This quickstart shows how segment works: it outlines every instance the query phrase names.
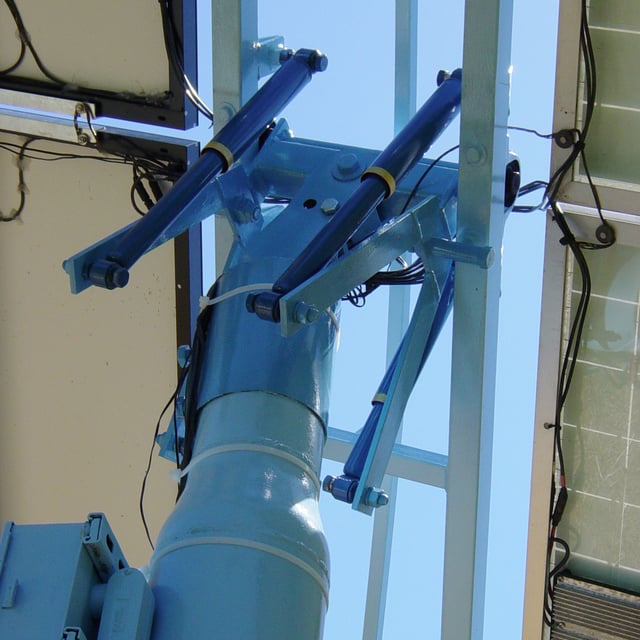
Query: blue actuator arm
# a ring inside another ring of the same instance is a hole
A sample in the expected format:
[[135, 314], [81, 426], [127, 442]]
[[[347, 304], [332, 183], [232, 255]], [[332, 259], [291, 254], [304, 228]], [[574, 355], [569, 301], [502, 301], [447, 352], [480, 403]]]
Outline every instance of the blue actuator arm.
[[273, 291], [261, 294], [253, 300], [253, 310], [264, 319], [278, 320], [277, 306], [281, 296], [293, 290], [321, 270], [349, 239], [370, 212], [395, 191], [396, 185], [418, 161], [458, 113], [461, 100], [461, 85], [462, 71], [459, 69], [440, 78], [440, 85], [406, 126], [378, 156], [370, 167], [364, 171], [359, 186], [328, 223], [321, 230], [274, 284]]
[[77, 293], [93, 284], [108, 289], [126, 286], [129, 278], [128, 269], [149, 249], [178, 235], [192, 223], [188, 213], [189, 206], [217, 175], [225, 171], [257, 140], [274, 118], [309, 81], [315, 71], [323, 71], [327, 65], [327, 57], [315, 50], [300, 49], [294, 53], [286, 52], [287, 57], [280, 68], [272, 77], [238, 112], [205, 148], [201, 156], [147, 214], [137, 222], [81, 253], [65, 261], [64, 267], [71, 277], [73, 293]]
[[[354, 505], [358, 510], [370, 513], [371, 509], [386, 504], [386, 500], [380, 500], [379, 495], [371, 492], [381, 480], [391, 452], [390, 446], [379, 446], [381, 439], [391, 443], [395, 440], [400, 423], [395, 420], [388, 420], [384, 414], [385, 404], [391, 403], [393, 390], [401, 390], [402, 412], [410, 390], [414, 385], [446, 321], [453, 303], [454, 279], [454, 266], [452, 262], [435, 310], [430, 330], [425, 335], [415, 374], [403, 384], [398, 384], [405, 364], [403, 357], [407, 358], [407, 334], [398, 348], [372, 401], [373, 407], [343, 468], [343, 474], [337, 477], [328, 476], [324, 479], [323, 488], [337, 499]], [[363, 504], [356, 504], [358, 493], [362, 496]], [[383, 431], [388, 431], [383, 439]]]

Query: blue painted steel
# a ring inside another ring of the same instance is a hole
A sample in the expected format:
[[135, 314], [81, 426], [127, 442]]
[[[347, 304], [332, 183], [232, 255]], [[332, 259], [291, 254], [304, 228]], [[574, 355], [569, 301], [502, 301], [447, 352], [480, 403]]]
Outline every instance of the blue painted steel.
[[[128, 281], [128, 269], [149, 249], [176, 236], [191, 225], [187, 210], [196, 197], [220, 173], [228, 168], [226, 159], [219, 150], [206, 149], [201, 156], [147, 215], [112, 238], [113, 243], [106, 243], [92, 253], [90, 262], [84, 260], [79, 271], [81, 278], [77, 281], [78, 267], [73, 264], [81, 257], [76, 255], [64, 262], [65, 271], [76, 273], [75, 293], [93, 284], [110, 289], [126, 285]], [[258, 138], [281, 109], [308, 83], [313, 73], [324, 70], [327, 63], [326, 57], [318, 51], [301, 49], [287, 59], [273, 76], [214, 138], [214, 142], [225, 146], [235, 159], [239, 158]]]
[[151, 632], [154, 613], [154, 598], [153, 593], [142, 573], [138, 569], [126, 568], [115, 573], [108, 581], [104, 594], [104, 601], [101, 612], [99, 629], [97, 640], [149, 640]]
[[[143, 577], [137, 570], [129, 568], [114, 534], [103, 514], [91, 513], [85, 523], [42, 525], [18, 525], [6, 523], [0, 541], [0, 639], [31, 638], [62, 638], [65, 630], [69, 630], [68, 637], [84, 637], [90, 640], [113, 640], [120, 637], [133, 640], [146, 640], [149, 636], [153, 611], [153, 599]], [[111, 579], [125, 572], [137, 586], [131, 594], [118, 593], [109, 606], [111, 613], [101, 620]], [[117, 635], [117, 628], [109, 622], [115, 622], [124, 634]]]
[[[375, 455], [377, 466], [382, 463], [386, 469], [391, 450], [380, 453], [371, 448], [378, 429], [386, 427], [387, 430], [393, 432], [394, 438], [400, 422], [383, 425], [381, 419], [385, 403], [390, 399], [389, 394], [392, 381], [399, 373], [398, 366], [403, 367], [402, 356], [406, 356], [408, 336], [406, 334], [387, 370], [372, 402], [373, 407], [344, 466], [344, 474], [332, 480], [325, 479], [324, 484], [334, 497], [345, 502], [352, 503], [367, 464], [371, 465]], [[452, 264], [440, 296], [429, 332], [425, 341], [421, 359], [414, 380], [408, 382], [412, 389], [444, 325], [452, 307], [454, 284], [454, 269]], [[367, 487], [372, 488], [372, 483], [380, 482], [381, 478], [377, 480], [370, 479]], [[405, 404], [409, 396], [405, 396]]]
[[291, 335], [300, 328], [301, 324], [296, 317], [296, 310], [301, 302], [309, 303], [320, 309], [326, 309], [354, 288], [394, 261], [397, 256], [422, 243], [425, 236], [447, 236], [450, 232], [449, 222], [446, 209], [441, 206], [440, 199], [434, 195], [424, 201], [418, 206], [382, 225], [375, 233], [363, 240], [341, 257], [297, 288], [280, 298], [280, 319], [283, 335]]
[[[500, 259], [490, 269], [484, 269], [462, 263], [457, 267], [453, 323], [450, 425], [442, 621], [442, 640], [479, 640], [484, 637], [484, 615], [491, 487], [498, 311], [500, 288]], [[465, 70], [460, 132], [460, 180], [458, 210], [458, 240], [465, 243], [498, 248], [502, 245], [505, 216], [502, 204], [505, 195], [504, 168], [509, 161], [507, 129], [509, 105], [511, 32], [513, 19], [513, 0], [486, 0], [480, 3], [469, 0], [465, 4], [465, 23], [463, 63]]]
[[[299, 256], [274, 284], [273, 290], [281, 294], [289, 292], [313, 275], [327, 263], [353, 234], [372, 209], [391, 194], [389, 186], [380, 176], [365, 172], [360, 186], [303, 253]], [[461, 70], [457, 70], [445, 80], [407, 125], [375, 160], [372, 166], [382, 169], [397, 183], [422, 156], [458, 112], [461, 98]]]

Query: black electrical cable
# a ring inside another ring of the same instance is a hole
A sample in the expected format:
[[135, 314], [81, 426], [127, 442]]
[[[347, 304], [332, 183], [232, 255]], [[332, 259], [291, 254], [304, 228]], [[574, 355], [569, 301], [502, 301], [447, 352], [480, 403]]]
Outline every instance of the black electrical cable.
[[14, 63], [4, 69], [0, 69], [0, 76], [8, 75], [18, 68], [21, 64], [24, 59], [26, 51], [26, 46], [23, 38], [20, 36], [20, 49], [17, 57]]
[[212, 110], [208, 107], [195, 88], [186, 74], [184, 68], [183, 49], [178, 35], [178, 31], [174, 22], [171, 11], [171, 0], [158, 0], [160, 5], [165, 46], [169, 62], [177, 76], [179, 77], [185, 91], [186, 96], [199, 112], [212, 122], [214, 118]]
[[[148, 477], [150, 472], [154, 456], [154, 449], [159, 432], [162, 420], [168, 409], [173, 404], [175, 409], [175, 403], [180, 390], [189, 371], [189, 367], [187, 365], [182, 371], [179, 377], [175, 390], [162, 410], [157, 421], [155, 428], [146, 468], [144, 474], [141, 486], [139, 500], [139, 510], [147, 538], [152, 549], [154, 548], [144, 510], [144, 499]], [[179, 458], [177, 442], [177, 434], [176, 437], [176, 457]]]
[[[9, 68], [11, 72], [20, 65], [24, 57], [24, 48], [28, 49], [37, 65], [39, 69], [47, 79], [58, 85], [64, 85], [67, 83], [52, 72], [45, 66], [31, 41], [31, 38], [25, 26], [21, 15], [14, 0], [4, 0], [11, 13], [18, 30], [19, 36], [23, 46], [19, 60], [13, 66]], [[5, 70], [4, 75], [10, 72]]]
[[5, 215], [0, 209], [0, 222], [10, 222], [16, 220], [21, 214], [24, 209], [26, 198], [27, 187], [24, 178], [24, 162], [28, 145], [35, 141], [38, 138], [28, 138], [21, 146], [17, 156], [19, 202], [17, 208], [12, 209], [8, 215]]
[[[12, 211], [10, 215], [3, 215], [0, 211], [0, 221], [13, 221], [23, 212], [27, 191], [24, 176], [24, 159], [30, 159], [51, 162], [66, 160], [90, 160], [102, 162], [109, 164], [132, 165], [133, 169], [133, 179], [130, 191], [131, 206], [141, 215], [145, 215], [150, 207], [158, 201], [162, 194], [161, 182], [175, 182], [183, 172], [181, 166], [149, 157], [142, 157], [131, 155], [118, 155], [108, 156], [58, 152], [45, 149], [27, 148], [31, 144], [44, 138], [31, 137], [22, 145], [4, 141], [0, 141], [0, 149], [4, 150], [17, 156], [18, 172], [18, 190], [20, 194], [20, 200], [18, 208]], [[142, 209], [136, 202], [136, 195], [141, 198], [146, 209]], [[143, 181], [149, 185], [152, 194], [147, 193]], [[100, 150], [99, 144], [95, 149]]]
[[[535, 180], [522, 186], [518, 192], [518, 198], [522, 197], [539, 190], [546, 190], [548, 183], [541, 180]], [[546, 198], [543, 194], [542, 200], [536, 205], [516, 205], [512, 207], [512, 212], [517, 213], [528, 213], [543, 209], [546, 202]]]
[[[212, 323], [213, 305], [207, 305], [199, 314], [196, 323], [196, 327], [190, 353], [190, 372], [186, 380], [184, 412], [185, 428], [184, 446], [180, 469], [184, 470], [191, 461], [197, 428], [198, 399], [197, 394], [204, 358], [204, 353], [210, 328]], [[188, 478], [186, 474], [180, 480], [177, 497], [179, 498], [186, 486]], [[218, 284], [217, 280], [208, 291], [207, 297], [211, 299], [215, 297]]]
[[[571, 386], [580, 347], [591, 295], [591, 275], [583, 250], [608, 248], [616, 241], [613, 230], [602, 214], [600, 199], [588, 169], [584, 150], [595, 107], [597, 86], [596, 65], [587, 16], [587, 0], [581, 0], [580, 50], [584, 63], [585, 89], [586, 99], [585, 114], [581, 130], [567, 130], [564, 141], [572, 144], [561, 144], [555, 136], [554, 140], [561, 146], [571, 147], [571, 151], [566, 159], [551, 177], [546, 193], [554, 220], [563, 234], [561, 241], [571, 251], [581, 276], [580, 297], [574, 313], [558, 379], [554, 420], [554, 460], [557, 464], [560, 484], [559, 491], [553, 481], [550, 505], [550, 527], [547, 550], [547, 590], [545, 600], [545, 622], [550, 625], [555, 576], [569, 563], [570, 547], [566, 541], [556, 536], [556, 531], [564, 512], [568, 498], [565, 464], [562, 448], [561, 427], [562, 411]], [[578, 241], [571, 231], [557, 200], [560, 188], [571, 167], [579, 159], [581, 159], [602, 225], [596, 232], [600, 244]], [[551, 570], [551, 556], [556, 545], [563, 549], [564, 555], [560, 562]], [[567, 134], [573, 134], [570, 141]]]

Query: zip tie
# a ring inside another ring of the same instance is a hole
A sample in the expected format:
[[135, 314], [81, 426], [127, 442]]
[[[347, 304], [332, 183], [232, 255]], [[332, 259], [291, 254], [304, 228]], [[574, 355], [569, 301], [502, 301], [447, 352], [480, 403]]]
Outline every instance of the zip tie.
[[340, 350], [341, 331], [338, 319], [335, 313], [331, 309], [327, 307], [326, 312], [335, 328], [336, 332], [336, 351]]
[[209, 298], [206, 296], [201, 296], [199, 299], [200, 310], [203, 311], [208, 306], [212, 306], [237, 295], [258, 290], [269, 290], [273, 288], [273, 283], [259, 283], [255, 284], [245, 285], [231, 290], [213, 298]]
[[379, 392], [374, 395], [371, 402], [372, 404], [377, 403], [383, 404], [386, 400], [387, 399], [387, 395], [388, 394]]
[[396, 183], [395, 179], [391, 173], [382, 167], [371, 166], [362, 173], [361, 180], [362, 182], [366, 176], [371, 175], [381, 178], [384, 182], [387, 188], [387, 193], [386, 198], [390, 197], [396, 190]]
[[206, 449], [192, 459], [184, 469], [173, 469], [169, 472], [169, 476], [177, 482], [190, 473], [194, 467], [205, 459], [218, 454], [233, 452], [245, 452], [262, 453], [283, 459], [293, 464], [304, 471], [309, 476], [317, 491], [319, 493], [321, 489], [319, 480], [316, 473], [312, 467], [298, 457], [286, 451], [271, 446], [247, 443], [233, 444], [221, 445]]
[[223, 144], [215, 140], [212, 140], [204, 147], [203, 152], [209, 149], [219, 154], [222, 158], [226, 166], [222, 171], [225, 172], [233, 165], [234, 161], [234, 157], [232, 151], [227, 147]]

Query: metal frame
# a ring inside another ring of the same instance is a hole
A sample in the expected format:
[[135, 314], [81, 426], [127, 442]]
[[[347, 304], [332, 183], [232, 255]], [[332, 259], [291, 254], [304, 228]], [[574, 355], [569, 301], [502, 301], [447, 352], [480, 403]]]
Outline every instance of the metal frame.
[[[396, 444], [389, 467], [387, 490], [394, 492], [398, 476], [447, 489], [447, 504], [442, 629], [444, 640], [483, 637], [484, 607], [488, 536], [493, 410], [494, 406], [500, 264], [486, 270], [470, 265], [460, 265], [457, 271], [454, 316], [450, 441], [448, 457]], [[460, 175], [458, 221], [461, 231], [457, 240], [472, 244], [499, 247], [502, 242], [504, 211], [499, 205], [504, 188], [499, 167], [506, 165], [509, 74], [513, 2], [495, 0], [488, 6], [466, 2]], [[382, 638], [394, 515], [389, 509], [382, 517], [377, 514], [374, 529], [363, 638]], [[415, 108], [415, 35], [410, 24], [417, 16], [417, 4], [410, 0], [399, 0], [396, 4], [396, 37], [398, 42], [405, 38], [405, 48], [396, 48], [396, 128]], [[391, 296], [390, 300], [388, 340], [390, 346], [406, 325], [407, 299]], [[324, 456], [341, 462], [346, 452], [344, 442], [352, 437], [345, 433], [331, 428]], [[408, 24], [402, 19], [410, 15]]]
[[[188, 129], [197, 124], [197, 113], [195, 108], [187, 98], [182, 81], [168, 61], [168, 82], [166, 98], [160, 104], [150, 104], [148, 99], [143, 96], [124, 95], [94, 87], [71, 88], [65, 87], [60, 88], [52, 83], [12, 74], [0, 77], [0, 88], [23, 93], [55, 98], [63, 98], [77, 102], [95, 103], [96, 109], [95, 115], [173, 128]], [[196, 0], [174, 0], [169, 4], [183, 47], [183, 52], [185, 72], [195, 86], [197, 77], [196, 52], [197, 45], [196, 28], [197, 21], [196, 8]]]
[[[581, 15], [581, 3], [577, 0], [560, 2], [559, 14], [553, 131], [576, 128], [579, 116], [579, 104], [582, 84], [581, 73], [580, 50], [578, 43]], [[638, 191], [598, 184], [598, 189], [602, 202], [615, 211], [624, 212], [640, 213], [639, 196]], [[585, 178], [576, 180], [573, 172], [570, 178], [563, 185], [557, 199], [562, 202], [572, 202], [582, 206], [593, 206], [593, 198], [590, 188]], [[562, 150], [555, 146], [552, 161], [552, 173], [565, 161], [571, 149]]]
[[[561, 233], [549, 215], [547, 219], [544, 262], [545, 266], [542, 298], [539, 363], [534, 437], [526, 567], [525, 600], [522, 639], [547, 638], [548, 630], [543, 625], [543, 610], [546, 587], [547, 544], [549, 509], [553, 463], [554, 432], [544, 426], [552, 422], [555, 410], [557, 378], [562, 342], [562, 324], [564, 312], [564, 296], [567, 249], [560, 243]], [[592, 238], [600, 221], [595, 209], [573, 204], [564, 204], [563, 208], [573, 232], [578, 237]], [[640, 247], [640, 217], [632, 214], [623, 214], [605, 211], [605, 217], [615, 229], [617, 237], [624, 238], [624, 244]]]

